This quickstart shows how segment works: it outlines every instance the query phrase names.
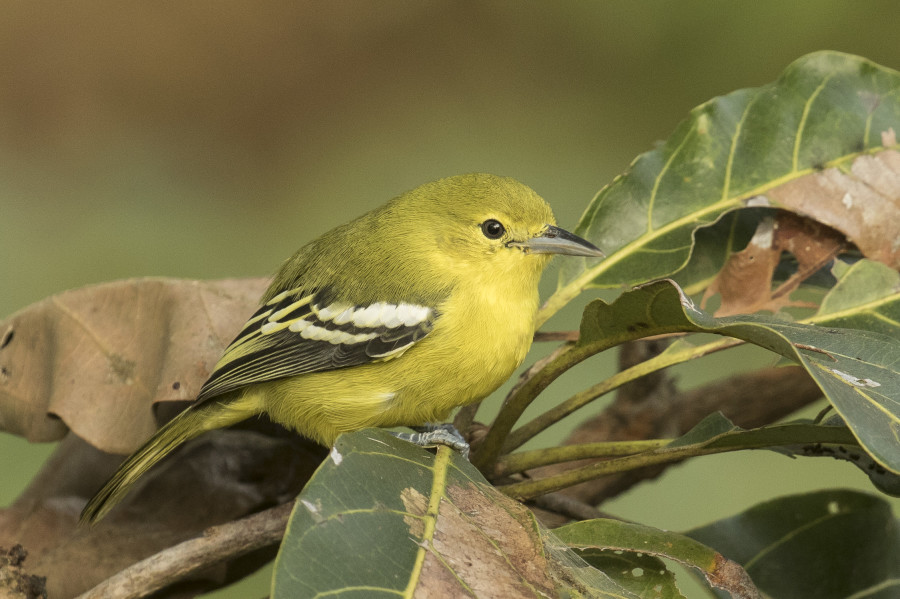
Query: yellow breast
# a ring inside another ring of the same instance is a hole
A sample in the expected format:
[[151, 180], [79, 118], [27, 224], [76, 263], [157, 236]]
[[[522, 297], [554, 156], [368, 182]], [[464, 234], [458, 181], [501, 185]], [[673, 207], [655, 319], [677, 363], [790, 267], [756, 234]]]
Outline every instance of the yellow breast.
[[326, 445], [332, 444], [338, 434], [366, 427], [386, 427], [444, 421], [454, 408], [482, 399], [506, 381], [525, 358], [532, 341], [538, 300], [536, 271], [533, 276], [497, 277], [471, 280], [457, 287], [443, 303], [436, 307], [438, 317], [431, 332], [397, 357], [360, 366], [301, 375], [284, 382], [253, 385], [245, 391], [245, 400], [264, 407], [273, 419]]

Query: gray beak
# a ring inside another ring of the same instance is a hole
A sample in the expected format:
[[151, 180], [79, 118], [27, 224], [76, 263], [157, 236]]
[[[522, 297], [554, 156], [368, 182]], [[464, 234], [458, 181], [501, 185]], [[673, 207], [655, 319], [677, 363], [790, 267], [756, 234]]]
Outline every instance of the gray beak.
[[512, 242], [508, 245], [523, 248], [526, 252], [591, 257], [604, 257], [603, 252], [598, 248], [588, 241], [565, 230], [552, 225], [547, 225], [540, 235], [523, 242]]

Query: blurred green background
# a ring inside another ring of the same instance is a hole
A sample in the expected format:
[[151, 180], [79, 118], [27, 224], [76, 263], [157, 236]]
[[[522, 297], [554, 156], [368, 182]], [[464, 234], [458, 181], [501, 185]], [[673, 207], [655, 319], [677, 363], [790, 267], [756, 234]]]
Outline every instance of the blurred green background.
[[[667, 136], [692, 107], [712, 97], [774, 80], [792, 60], [815, 50], [830, 49], [859, 54], [900, 69], [896, 25], [900, 20], [900, 4], [890, 1], [849, 3], [844, 0], [736, 3], [704, 1], [586, 2], [327, 2], [74, 3], [62, 6], [42, 0], [6, 3], [0, 26], [0, 318], [50, 294], [74, 287], [121, 278], [155, 275], [205, 279], [269, 274], [304, 241], [424, 181], [460, 172], [487, 171], [517, 177], [549, 199], [562, 226], [573, 226], [594, 194], [639, 155]], [[863, 476], [844, 464], [757, 453], [706, 458], [671, 470], [658, 482], [641, 486], [608, 506], [613, 513], [670, 529], [681, 529], [729, 515], [771, 496], [839, 485], [871, 489]], [[0, 501], [7, 505], [27, 482], [49, 450], [0, 433]], [[558, 401], [611, 367], [608, 359], [580, 369], [547, 392], [547, 401]], [[723, 355], [710, 371], [689, 367], [679, 372], [683, 386], [696, 386], [731, 360]], [[267, 592], [264, 573], [228, 596], [262, 596]], [[572, 308], [550, 323], [550, 328], [574, 327], [579, 312]], [[772, 360], [752, 354], [758, 364]]]

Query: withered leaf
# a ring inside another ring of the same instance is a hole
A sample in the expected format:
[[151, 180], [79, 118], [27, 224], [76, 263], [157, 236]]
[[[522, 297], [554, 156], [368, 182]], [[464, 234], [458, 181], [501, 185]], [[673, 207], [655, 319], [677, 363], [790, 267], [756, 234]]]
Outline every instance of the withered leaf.
[[[721, 304], [714, 314], [718, 317], [739, 314], [749, 314], [764, 310], [778, 312], [782, 307], [793, 306], [814, 307], [808, 303], [791, 300], [790, 295], [804, 280], [830, 262], [847, 245], [843, 235], [823, 224], [780, 209], [773, 217], [766, 217], [760, 222], [754, 235], [744, 250], [732, 254], [705, 292], [700, 306], [704, 308], [710, 297], [717, 293], [721, 295]], [[779, 286], [773, 290], [773, 277], [783, 252], [789, 252], [797, 259], [797, 271]]]
[[49, 441], [61, 438], [69, 429], [98, 448], [111, 453], [129, 453], [157, 429], [152, 407], [156, 402], [193, 400], [224, 349], [254, 310], [267, 282], [266, 278], [199, 281], [159, 278], [141, 278], [101, 284], [63, 292], [28, 307], [0, 323], [0, 429], [37, 441]]
[[[875, 154], [859, 156], [845, 169], [829, 168], [792, 180], [765, 193], [767, 198], [781, 206], [797, 212], [840, 231], [868, 258], [881, 262], [900, 270], [900, 151], [889, 149]], [[888, 141], [895, 141], [892, 130], [885, 133]]]

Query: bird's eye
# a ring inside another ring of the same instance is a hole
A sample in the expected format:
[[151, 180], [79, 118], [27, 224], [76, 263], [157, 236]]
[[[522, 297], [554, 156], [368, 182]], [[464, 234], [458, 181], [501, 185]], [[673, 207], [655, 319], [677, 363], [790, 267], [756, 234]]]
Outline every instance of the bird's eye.
[[490, 239], [499, 239], [505, 232], [505, 227], [498, 221], [494, 219], [488, 219], [482, 223], [481, 228], [482, 231], [485, 236]]

